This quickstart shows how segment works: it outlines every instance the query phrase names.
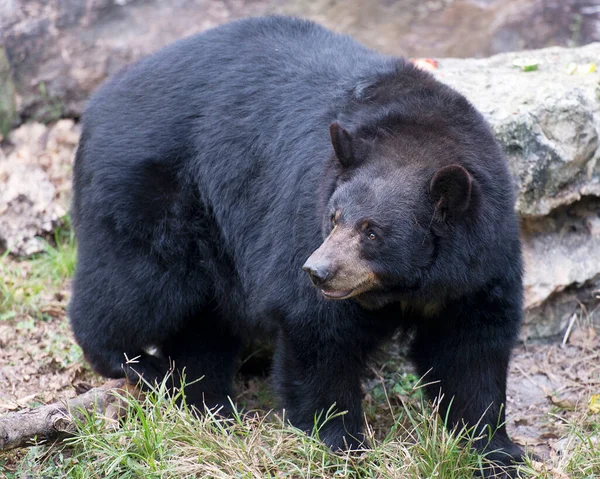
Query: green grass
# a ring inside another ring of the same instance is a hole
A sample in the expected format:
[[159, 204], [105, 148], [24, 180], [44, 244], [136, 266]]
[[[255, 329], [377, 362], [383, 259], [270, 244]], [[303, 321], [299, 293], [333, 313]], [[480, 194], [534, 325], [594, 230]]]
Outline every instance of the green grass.
[[37, 316], [39, 312], [40, 296], [45, 288], [44, 281], [40, 278], [32, 274], [15, 263], [8, 261], [8, 251], [0, 257], [0, 320], [9, 320], [17, 317], [21, 315], [28, 315]]
[[[7, 251], [0, 256], [0, 322], [17, 331], [20, 342], [10, 344], [11, 350], [27, 351], [35, 361], [37, 354], [43, 351], [45, 361], [51, 361], [44, 365], [49, 369], [63, 369], [80, 362], [82, 358], [82, 352], [78, 345], [73, 341], [65, 310], [68, 298], [67, 281], [73, 274], [76, 257], [76, 247], [73, 233], [68, 218], [64, 218], [62, 226], [56, 230], [50, 241], [46, 241], [44, 251], [32, 258], [22, 259], [12, 258]], [[41, 338], [35, 339], [36, 334], [44, 334]]]
[[486, 467], [485, 457], [471, 451], [469, 446], [475, 438], [466, 430], [453, 434], [447, 431], [440, 416], [429, 409], [407, 404], [394, 412], [388, 434], [378, 441], [369, 428], [371, 447], [357, 453], [332, 453], [318, 438], [319, 429], [337, 414], [332, 411], [316, 419], [313, 434], [307, 435], [286, 423], [285, 419], [273, 414], [235, 414], [234, 419], [224, 419], [208, 411], [199, 417], [184, 404], [178, 406], [177, 397], [167, 397], [164, 385], [140, 401], [130, 396], [122, 396], [127, 412], [120, 424], [94, 413], [88, 414], [78, 425], [78, 433], [58, 447], [51, 449], [40, 447], [31, 448], [21, 462], [17, 476], [82, 478], [135, 479], [211, 477], [216, 478], [389, 478], [419, 478], [461, 479], [473, 477], [474, 472]]
[[589, 414], [580, 417], [575, 421], [567, 422], [568, 434], [562, 438], [565, 454], [559, 459], [558, 466], [561, 470], [565, 472], [569, 478], [596, 479], [600, 476], [600, 416]]
[[69, 219], [65, 216], [61, 227], [56, 229], [50, 242], [45, 240], [44, 252], [29, 260], [14, 260], [9, 255], [10, 251], [4, 252], [0, 257], [0, 320], [8, 320], [22, 316], [29, 316], [39, 319], [43, 319], [43, 315], [40, 311], [40, 307], [44, 300], [43, 296], [56, 291], [68, 278], [72, 277], [76, 262], [76, 243]]
[[[452, 433], [445, 428], [443, 418], [420, 400], [407, 402], [396, 408], [389, 406], [389, 422], [384, 435], [378, 435], [368, 426], [367, 433], [371, 447], [355, 453], [333, 453], [318, 439], [320, 427], [338, 414], [333, 410], [316, 418], [313, 433], [308, 435], [286, 423], [285, 415], [235, 412], [233, 419], [225, 419], [208, 410], [200, 415], [186, 406], [184, 397], [180, 394], [174, 397], [166, 392], [166, 381], [141, 401], [125, 393], [120, 397], [127, 414], [119, 422], [97, 413], [87, 413], [77, 424], [77, 434], [50, 448], [40, 445], [28, 449], [7, 473], [7, 477], [55, 477], [79, 479], [101, 479], [260, 478], [304, 478], [309, 479], [342, 478], [415, 479], [428, 478], [451, 479], [469, 479], [487, 466], [485, 456], [474, 452], [469, 447], [476, 438], [471, 431], [463, 430]], [[598, 415], [587, 415], [567, 425], [565, 440], [567, 454], [555, 459], [551, 467], [531, 461], [519, 468], [519, 477], [539, 479], [590, 479], [600, 477], [600, 423]]]
[[45, 241], [44, 252], [36, 257], [33, 263], [33, 270], [35, 275], [40, 278], [48, 278], [52, 280], [56, 283], [60, 283], [73, 275], [76, 263], [76, 245], [74, 232], [71, 226], [69, 218], [65, 216], [62, 226], [56, 229], [54, 233], [52, 242]]
[[59, 98], [50, 94], [47, 89], [45, 82], [40, 82], [38, 86], [41, 102], [42, 103], [35, 112], [34, 119], [43, 123], [48, 124], [58, 120], [64, 116], [65, 106]]

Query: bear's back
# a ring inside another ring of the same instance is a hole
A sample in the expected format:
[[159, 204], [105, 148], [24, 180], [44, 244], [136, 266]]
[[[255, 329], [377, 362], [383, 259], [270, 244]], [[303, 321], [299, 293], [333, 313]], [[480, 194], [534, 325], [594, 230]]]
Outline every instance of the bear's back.
[[[241, 199], [224, 195], [227, 190], [245, 190], [249, 172], [268, 171], [262, 182], [272, 182], [271, 194], [294, 195], [294, 191], [282, 185], [278, 177], [308, 175], [304, 180], [314, 188], [319, 176], [308, 165], [327, 160], [329, 148], [328, 125], [355, 84], [399, 60], [377, 54], [346, 36], [336, 34], [306, 20], [274, 16], [240, 20], [181, 40], [125, 68], [104, 84], [92, 97], [84, 113], [82, 139], [75, 166], [73, 214], [76, 228], [82, 201], [88, 209], [119, 217], [118, 229], [123, 232], [135, 232], [147, 239], [165, 217], [185, 218], [188, 224], [192, 222], [189, 190], [199, 188], [208, 197], [221, 199], [215, 207], [232, 212]], [[229, 239], [244, 232], [239, 226], [225, 235]]]

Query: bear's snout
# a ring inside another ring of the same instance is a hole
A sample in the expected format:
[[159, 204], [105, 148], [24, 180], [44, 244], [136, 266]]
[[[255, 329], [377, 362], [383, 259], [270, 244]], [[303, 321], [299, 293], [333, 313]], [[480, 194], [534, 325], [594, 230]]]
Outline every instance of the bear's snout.
[[312, 282], [316, 286], [322, 286], [332, 275], [332, 269], [331, 265], [327, 263], [321, 262], [312, 261], [312, 257], [307, 260], [302, 269], [307, 272]]
[[320, 289], [324, 297], [328, 299], [346, 299], [363, 293], [373, 288], [376, 282], [374, 274], [368, 262], [361, 258], [360, 250], [361, 246], [359, 235], [352, 227], [336, 226], [321, 245], [306, 261], [302, 269], [307, 272], [314, 286]]

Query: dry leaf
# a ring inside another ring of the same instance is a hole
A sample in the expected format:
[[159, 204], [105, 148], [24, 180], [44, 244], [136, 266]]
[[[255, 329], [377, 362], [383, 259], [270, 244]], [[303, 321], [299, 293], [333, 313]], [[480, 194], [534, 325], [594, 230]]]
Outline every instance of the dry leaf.
[[562, 409], [566, 409], [571, 410], [575, 409], [575, 403], [572, 401], [568, 399], [562, 399], [558, 397], [555, 395], [550, 395], [551, 402], [558, 407]]
[[600, 394], [596, 394], [591, 396], [589, 401], [588, 408], [589, 412], [593, 414], [599, 414], [600, 412]]

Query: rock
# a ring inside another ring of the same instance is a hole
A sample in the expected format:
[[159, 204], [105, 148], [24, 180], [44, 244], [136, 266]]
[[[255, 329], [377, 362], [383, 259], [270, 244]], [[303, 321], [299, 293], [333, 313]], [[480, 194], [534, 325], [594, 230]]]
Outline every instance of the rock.
[[205, 29], [228, 20], [231, 16], [227, 6], [231, 2], [193, 0], [180, 0], [176, 2], [116, 0], [58, 0], [51, 2], [43, 0], [11, 0], [12, 8], [8, 6], [0, 16], [5, 28], [0, 28], [0, 38], [13, 71], [14, 80], [20, 99], [19, 111], [22, 117], [47, 122], [66, 116], [79, 116], [88, 96], [102, 80], [138, 58], [182, 37]]
[[8, 249], [12, 254], [26, 256], [42, 251], [44, 244], [41, 237], [52, 232], [66, 214], [70, 199], [72, 160], [79, 135], [79, 127], [71, 120], [61, 120], [51, 127], [38, 123], [26, 124], [13, 131], [9, 137], [11, 145], [0, 150], [0, 249]]
[[[597, 161], [600, 129], [599, 86], [599, 74], [572, 75], [567, 72], [569, 63], [582, 64], [600, 60], [600, 42], [573, 49], [552, 48], [526, 52], [501, 54], [485, 59], [445, 59], [440, 61], [437, 77], [463, 92], [484, 114], [491, 123], [506, 152], [518, 188], [517, 209], [523, 217], [535, 217], [545, 215], [560, 206], [570, 204], [587, 195], [600, 195], [600, 166]], [[539, 64], [537, 71], [524, 72], [513, 66], [513, 61], [533, 57]]]
[[600, 12], [592, 0], [378, 0], [313, 0], [309, 1], [272, 1], [274, 11], [311, 18], [340, 32], [347, 33], [384, 52], [411, 57], [417, 56], [460, 57], [481, 57], [503, 52], [557, 46], [576, 46], [600, 40], [598, 25]]
[[10, 67], [3, 48], [0, 48], [0, 142], [7, 135], [11, 127], [17, 118], [16, 101], [16, 94], [12, 79]]
[[573, 314], [577, 314], [583, 321], [593, 320], [595, 311], [600, 304], [600, 197], [588, 196], [570, 206], [559, 208], [549, 216], [534, 220], [523, 221], [523, 242], [526, 267], [525, 284], [526, 299], [525, 303], [526, 317], [522, 337], [546, 337], [561, 333], [566, 327]]

